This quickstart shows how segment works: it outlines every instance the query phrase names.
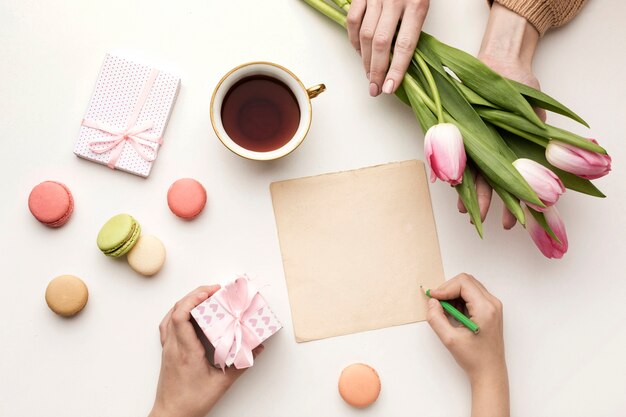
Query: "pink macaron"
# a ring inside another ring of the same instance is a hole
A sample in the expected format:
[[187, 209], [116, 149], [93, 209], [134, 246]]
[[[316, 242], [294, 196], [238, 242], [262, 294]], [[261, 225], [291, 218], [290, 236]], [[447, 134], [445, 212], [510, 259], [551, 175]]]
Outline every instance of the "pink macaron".
[[206, 191], [202, 184], [195, 180], [190, 178], [185, 178], [175, 181], [170, 187], [167, 194], [167, 200], [170, 210], [177, 216], [184, 219], [190, 220], [198, 216], [202, 211], [206, 205], [207, 197]]
[[68, 221], [72, 214], [74, 209], [74, 201], [71, 192], [64, 184], [53, 181], [45, 181], [34, 187], [29, 196], [28, 204], [31, 212], [38, 221], [49, 227], [57, 228], [62, 226]]

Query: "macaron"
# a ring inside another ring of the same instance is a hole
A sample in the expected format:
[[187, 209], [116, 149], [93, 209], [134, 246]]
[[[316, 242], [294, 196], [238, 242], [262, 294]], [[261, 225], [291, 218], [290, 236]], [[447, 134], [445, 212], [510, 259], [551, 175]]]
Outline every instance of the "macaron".
[[31, 213], [37, 220], [48, 227], [57, 228], [62, 226], [67, 223], [73, 212], [74, 208], [74, 202], [73, 197], [68, 187], [59, 182], [53, 181], [45, 181], [35, 186], [29, 195], [28, 204]]
[[137, 221], [131, 216], [127, 214], [118, 214], [107, 221], [102, 227], [97, 237], [97, 244], [99, 248], [106, 256], [119, 257], [129, 252], [136, 243], [140, 236], [141, 232], [141, 227]]
[[369, 406], [376, 401], [380, 393], [381, 387], [381, 381], [376, 371], [371, 367], [362, 363], [356, 363], [348, 366], [343, 370], [340, 376], [338, 386], [339, 392], [344, 401], [353, 407], [362, 408]]
[[201, 183], [194, 179], [188, 178], [176, 180], [170, 187], [167, 194], [167, 200], [170, 210], [177, 216], [186, 220], [190, 220], [198, 216], [203, 210], [206, 204], [207, 198], [206, 190]]
[[165, 261], [166, 253], [164, 245], [157, 237], [150, 235], [144, 235], [139, 238], [133, 248], [128, 253], [127, 260], [132, 269], [144, 276], [150, 276], [154, 275], [160, 271]]
[[62, 275], [51, 280], [47, 287], [45, 294], [45, 300], [50, 309], [57, 314], [66, 317], [73, 316], [80, 312], [85, 306], [88, 300], [88, 291], [87, 287], [83, 281], [77, 277], [72, 275]]

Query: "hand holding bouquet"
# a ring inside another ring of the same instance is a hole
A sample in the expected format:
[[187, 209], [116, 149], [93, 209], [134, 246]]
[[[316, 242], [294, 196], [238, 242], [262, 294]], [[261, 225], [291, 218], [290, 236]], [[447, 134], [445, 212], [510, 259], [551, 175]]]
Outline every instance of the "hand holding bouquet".
[[[431, 181], [439, 179], [454, 186], [478, 233], [482, 238], [483, 231], [474, 173], [481, 175], [500, 197], [511, 214], [526, 228], [542, 253], [548, 258], [560, 258], [567, 251], [568, 243], [564, 225], [555, 205], [566, 188], [597, 197], [605, 197], [590, 181], [607, 174], [610, 170], [611, 160], [606, 151], [594, 140], [584, 138], [566, 130], [543, 123], [532, 107], [557, 112], [588, 127], [585, 121], [567, 107], [551, 97], [531, 87], [503, 77], [469, 54], [440, 42], [423, 31], [401, 85], [395, 91], [396, 96], [411, 107], [425, 134], [425, 156], [431, 168]], [[323, 0], [303, 0], [345, 28], [350, 2], [345, 0], [333, 0], [338, 8]]]

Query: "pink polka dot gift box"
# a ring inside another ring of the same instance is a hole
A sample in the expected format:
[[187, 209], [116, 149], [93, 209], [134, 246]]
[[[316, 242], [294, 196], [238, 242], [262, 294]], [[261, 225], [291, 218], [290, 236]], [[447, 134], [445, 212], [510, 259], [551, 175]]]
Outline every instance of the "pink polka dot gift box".
[[170, 74], [107, 53], [97, 81], [94, 92], [81, 125], [74, 152], [79, 157], [116, 169], [144, 177], [148, 177], [163, 141], [163, 135], [180, 87], [180, 78]]
[[259, 287], [244, 274], [216, 292], [209, 298], [191, 311], [193, 321], [207, 351], [209, 360], [217, 367], [224, 368], [230, 366], [240, 369], [252, 366], [254, 362], [254, 356], [252, 352], [255, 348], [283, 327], [265, 300], [259, 292]]

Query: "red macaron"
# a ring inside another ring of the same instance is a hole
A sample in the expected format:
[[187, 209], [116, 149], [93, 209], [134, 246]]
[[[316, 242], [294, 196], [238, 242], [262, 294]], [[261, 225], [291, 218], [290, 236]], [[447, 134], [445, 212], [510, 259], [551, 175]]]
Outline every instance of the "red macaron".
[[170, 187], [167, 194], [167, 200], [170, 210], [177, 216], [186, 220], [190, 220], [198, 216], [202, 211], [206, 205], [207, 197], [206, 191], [202, 184], [195, 180], [190, 178], [185, 178], [175, 181]]
[[73, 212], [74, 208], [74, 202], [73, 197], [68, 187], [61, 183], [54, 181], [46, 181], [39, 184], [33, 188], [29, 196], [28, 203], [29, 208], [33, 216], [41, 223], [49, 227], [57, 228], [62, 226], [67, 223]]

